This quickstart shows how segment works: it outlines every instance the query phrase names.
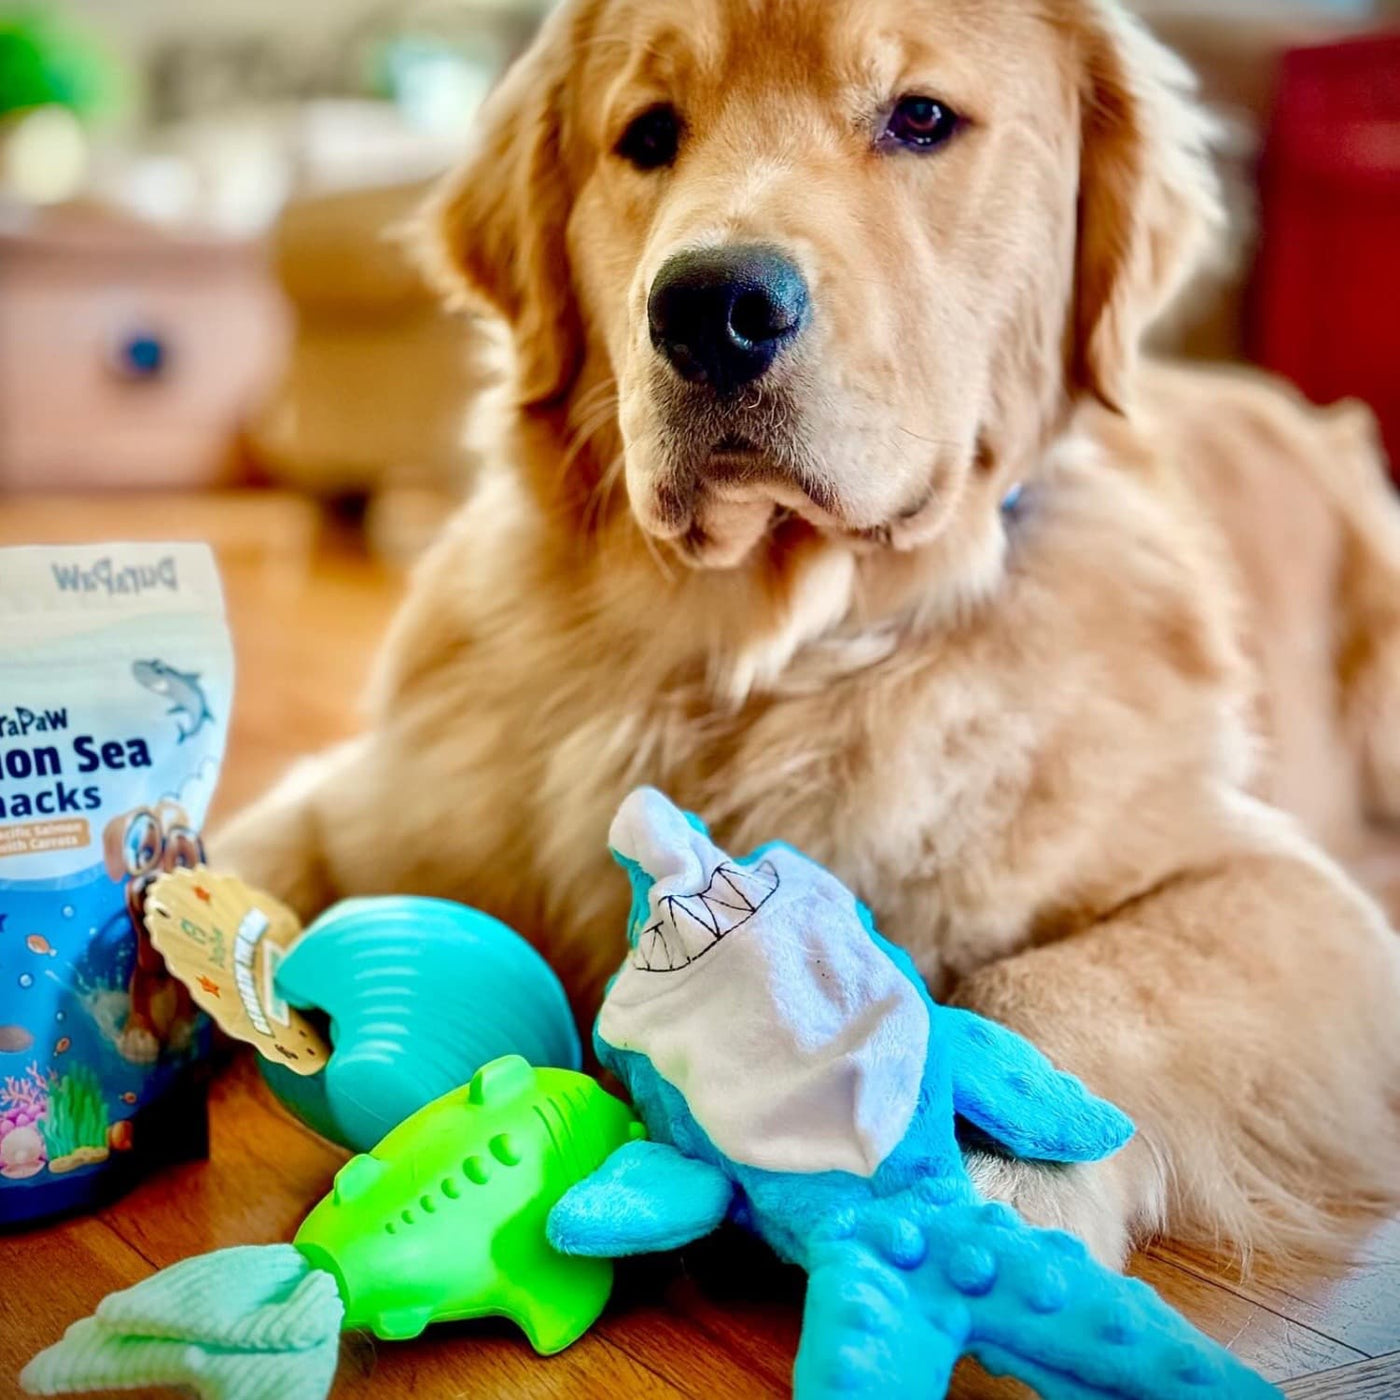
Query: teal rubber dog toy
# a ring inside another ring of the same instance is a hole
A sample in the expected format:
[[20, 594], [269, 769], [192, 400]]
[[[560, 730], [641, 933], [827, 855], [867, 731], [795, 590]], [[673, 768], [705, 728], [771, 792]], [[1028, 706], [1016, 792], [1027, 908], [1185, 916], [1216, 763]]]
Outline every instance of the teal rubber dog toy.
[[614, 822], [611, 845], [634, 886], [629, 959], [609, 988], [594, 1034], [599, 1057], [626, 1085], [653, 1140], [626, 1143], [596, 1174], [567, 1193], [549, 1218], [550, 1239], [561, 1252], [609, 1257], [678, 1247], [733, 1219], [810, 1274], [794, 1383], [797, 1400], [944, 1396], [956, 1360], [971, 1353], [993, 1374], [1011, 1374], [1050, 1400], [1259, 1400], [1279, 1393], [1164, 1304], [1149, 1286], [1103, 1268], [1072, 1235], [1030, 1228], [1010, 1208], [978, 1199], [955, 1136], [955, 1112], [1015, 1155], [1060, 1163], [1105, 1158], [1132, 1136], [1132, 1123], [1019, 1037], [987, 1020], [934, 1002], [908, 956], [878, 935], [869, 915], [833, 876], [791, 848], [776, 844], [734, 861], [712, 843], [702, 825], [652, 790], [629, 797]]
[[469, 1081], [481, 1066], [506, 1054], [520, 1055], [532, 1065], [577, 1070], [581, 1062], [581, 1043], [562, 985], [539, 953], [515, 931], [480, 911], [445, 900], [408, 896], [349, 899], [334, 906], [312, 923], [279, 964], [274, 981], [277, 992], [291, 1006], [328, 1014], [333, 1052], [324, 1070], [313, 1076], [299, 1076], [284, 1066], [261, 1060], [265, 1082], [288, 1108], [320, 1134], [352, 1150], [365, 1152], [421, 1107]]

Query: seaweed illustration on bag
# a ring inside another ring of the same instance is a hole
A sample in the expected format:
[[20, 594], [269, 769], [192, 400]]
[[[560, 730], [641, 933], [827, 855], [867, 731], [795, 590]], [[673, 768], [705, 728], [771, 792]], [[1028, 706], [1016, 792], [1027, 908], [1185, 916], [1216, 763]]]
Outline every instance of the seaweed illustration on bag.
[[48, 1112], [40, 1127], [48, 1152], [50, 1172], [60, 1174], [105, 1160], [109, 1152], [108, 1138], [109, 1118], [99, 1082], [94, 1072], [86, 1066], [76, 1066], [62, 1076], [52, 1076], [49, 1089]]

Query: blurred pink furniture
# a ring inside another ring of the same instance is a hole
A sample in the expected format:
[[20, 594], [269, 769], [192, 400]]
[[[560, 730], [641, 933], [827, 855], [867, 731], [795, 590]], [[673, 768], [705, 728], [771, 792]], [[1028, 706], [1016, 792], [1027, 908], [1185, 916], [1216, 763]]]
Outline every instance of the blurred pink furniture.
[[76, 209], [0, 220], [0, 491], [108, 486], [135, 487], [205, 486], [228, 480], [236, 471], [241, 426], [281, 369], [288, 334], [286, 312], [259, 245], [171, 235], [101, 213]]

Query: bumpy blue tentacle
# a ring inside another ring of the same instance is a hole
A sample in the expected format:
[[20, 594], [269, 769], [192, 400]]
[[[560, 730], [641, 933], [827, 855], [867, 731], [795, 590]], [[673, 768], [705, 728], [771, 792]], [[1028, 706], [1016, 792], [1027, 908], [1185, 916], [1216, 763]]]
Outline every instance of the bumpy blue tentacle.
[[1144, 1282], [1120, 1276], [1092, 1261], [1081, 1242], [1065, 1233], [1032, 1229], [1002, 1205], [937, 1205], [913, 1193], [870, 1203], [856, 1217], [819, 1234], [810, 1251], [812, 1279], [796, 1376], [796, 1400], [822, 1400], [841, 1395], [909, 1394], [942, 1396], [957, 1356], [971, 1353], [992, 1373], [1013, 1375], [1048, 1400], [1275, 1400], [1280, 1392], [1174, 1313]]
[[801, 1340], [794, 1369], [794, 1400], [887, 1400], [894, 1395], [915, 1400], [939, 1400], [946, 1392], [954, 1365], [965, 1350], [970, 1317], [965, 1306], [941, 1310], [914, 1289], [904, 1270], [861, 1241], [831, 1240], [814, 1246]]

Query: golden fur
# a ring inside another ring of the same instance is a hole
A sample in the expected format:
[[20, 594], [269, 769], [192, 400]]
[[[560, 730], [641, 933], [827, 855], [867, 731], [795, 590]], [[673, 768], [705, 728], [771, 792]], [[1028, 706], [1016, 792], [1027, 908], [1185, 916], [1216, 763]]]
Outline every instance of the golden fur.
[[[1156, 1229], [1252, 1249], [1335, 1253], [1345, 1221], [1390, 1208], [1400, 1179], [1400, 946], [1379, 908], [1334, 861], [1370, 860], [1380, 848], [1364, 817], [1400, 811], [1400, 527], [1358, 409], [1318, 413], [1268, 381], [1138, 364], [1140, 334], [1188, 274], [1217, 217], [1205, 122], [1180, 64], [1105, 0], [569, 0], [487, 105], [479, 148], [433, 203], [429, 252], [443, 286], [489, 308], [513, 333], [516, 363], [485, 478], [422, 565], [386, 646], [365, 735], [302, 766], [226, 833], [215, 854], [310, 912], [340, 894], [403, 889], [465, 898], [529, 933], [556, 963], [585, 1015], [620, 953], [628, 894], [604, 847], [611, 811], [632, 785], [650, 781], [704, 815], [736, 850], [781, 835], [831, 866], [915, 956], [937, 992], [1004, 1020], [1134, 1115], [1141, 1133], [1113, 1162], [1065, 1170], [977, 1157], [979, 1179], [1037, 1220], [1068, 1225], [1116, 1264], [1132, 1240]], [[775, 242], [799, 261], [816, 303], [810, 332], [739, 415], [769, 453], [760, 471], [718, 474], [704, 447], [721, 416], [680, 394], [646, 338], [646, 288], [675, 249], [732, 239]], [[903, 91], [932, 89], [970, 118], [956, 140], [930, 156], [872, 151], [868, 117]], [[683, 109], [686, 143], [673, 169], [643, 174], [610, 154], [628, 116], [662, 98]], [[1026, 490], [1015, 513], [998, 508], [1015, 482]]]

